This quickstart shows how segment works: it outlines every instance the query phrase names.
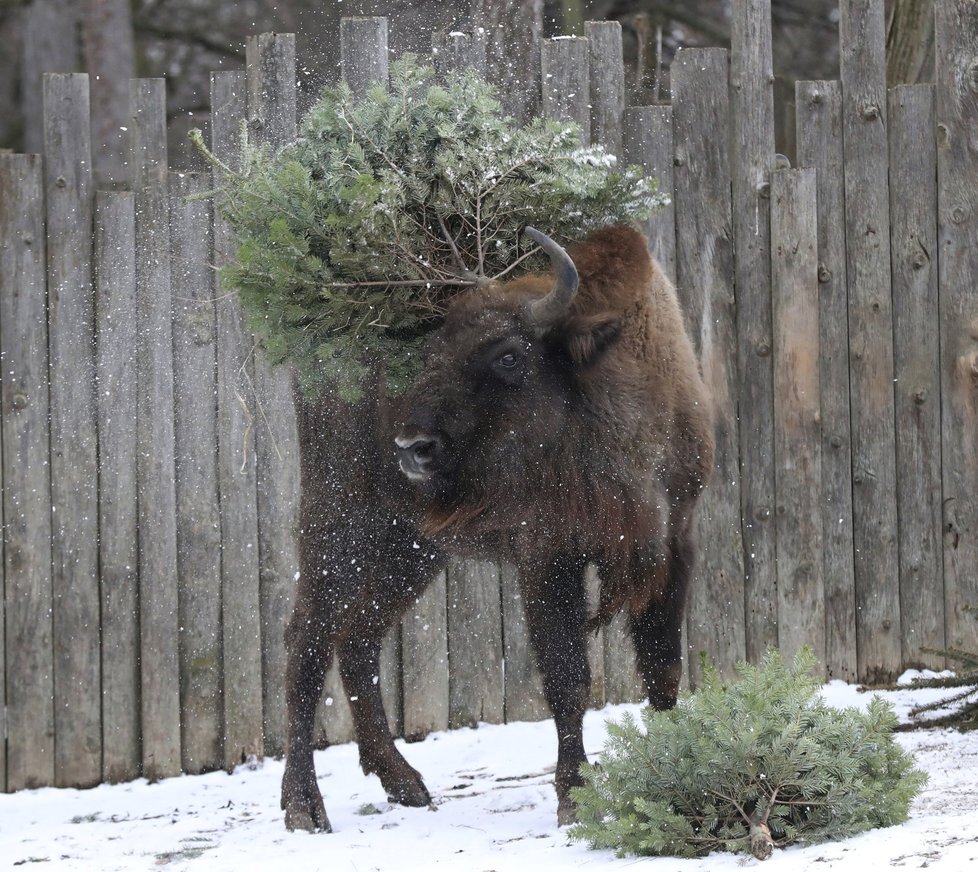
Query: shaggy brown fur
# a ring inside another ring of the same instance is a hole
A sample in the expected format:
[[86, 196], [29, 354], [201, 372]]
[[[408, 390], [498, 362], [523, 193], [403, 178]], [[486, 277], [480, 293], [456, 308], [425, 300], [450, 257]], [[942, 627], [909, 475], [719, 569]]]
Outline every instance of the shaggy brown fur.
[[[392, 798], [413, 805], [431, 801], [420, 777], [394, 747], [374, 679], [383, 634], [451, 554], [500, 557], [517, 564], [531, 636], [558, 731], [557, 790], [561, 823], [574, 818], [569, 789], [580, 782], [581, 723], [590, 684], [585, 634], [626, 607], [640, 667], [654, 706], [674, 705], [680, 672], [680, 628], [692, 557], [692, 510], [714, 464], [710, 406], [671, 282], [648, 255], [645, 237], [626, 227], [608, 227], [569, 250], [581, 282], [570, 309], [548, 324], [534, 323], [528, 305], [551, 291], [553, 275], [534, 275], [468, 292], [456, 301], [430, 343], [424, 373], [410, 396], [393, 403], [376, 388], [362, 407], [339, 415], [335, 404], [299, 405], [303, 484], [300, 588], [287, 636], [289, 655], [287, 687], [290, 733], [282, 802], [289, 828], [330, 829], [312, 765], [312, 725], [326, 670], [335, 650], [352, 707], [363, 769], [378, 774]], [[597, 563], [602, 582], [598, 613], [587, 615], [584, 573], [588, 561]], [[396, 438], [403, 476], [392, 450]]]

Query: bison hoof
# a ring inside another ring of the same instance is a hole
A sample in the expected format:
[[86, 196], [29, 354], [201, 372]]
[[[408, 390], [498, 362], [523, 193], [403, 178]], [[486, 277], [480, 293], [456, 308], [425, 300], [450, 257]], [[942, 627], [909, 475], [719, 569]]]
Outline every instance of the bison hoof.
[[287, 807], [285, 811], [285, 822], [287, 830], [292, 831], [300, 830], [312, 833], [332, 833], [332, 828], [324, 809], [320, 812], [298, 807], [298, 803]]
[[290, 831], [301, 830], [313, 833], [320, 832], [328, 833], [332, 830], [314, 774], [310, 773], [307, 777], [297, 777], [287, 768], [282, 787], [281, 806], [285, 813], [286, 828]]
[[415, 773], [414, 778], [406, 779], [390, 785], [384, 785], [387, 791], [389, 801], [410, 807], [423, 807], [431, 805], [432, 801], [429, 792], [420, 777]]

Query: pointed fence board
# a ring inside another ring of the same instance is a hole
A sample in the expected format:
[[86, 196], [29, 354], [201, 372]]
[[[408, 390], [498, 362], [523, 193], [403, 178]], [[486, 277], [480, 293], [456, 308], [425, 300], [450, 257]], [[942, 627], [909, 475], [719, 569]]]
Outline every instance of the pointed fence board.
[[944, 658], [923, 649], [945, 649], [942, 536], [939, 308], [938, 300], [936, 147], [933, 85], [900, 86], [889, 91], [890, 227], [894, 333], [897, 490], [902, 666], [944, 668]]
[[[286, 740], [284, 628], [292, 607], [298, 563], [297, 536], [299, 489], [298, 437], [291, 374], [287, 366], [272, 368], [262, 354], [256, 354], [254, 371], [261, 615], [265, 753], [282, 754]], [[295, 39], [293, 34], [262, 34], [247, 41], [248, 124], [257, 141], [278, 149], [296, 139]]]
[[677, 288], [705, 380], [713, 398], [717, 444], [716, 463], [712, 479], [697, 507], [698, 563], [690, 584], [687, 648], [692, 682], [699, 676], [698, 653], [705, 650], [724, 674], [730, 674], [736, 662], [745, 657], [744, 594], [744, 554], [740, 526], [739, 437], [737, 423], [738, 384], [730, 187], [730, 163], [726, 132], [730, 123], [728, 92], [728, 53], [721, 49], [682, 49], [672, 65], [674, 140], [676, 144], [674, 180], [676, 199]]
[[178, 292], [174, 294], [172, 313], [174, 379], [182, 388], [175, 392], [174, 424], [177, 521], [177, 579], [179, 599], [182, 750], [183, 770], [192, 774], [223, 767], [223, 687], [222, 670], [221, 523], [218, 491], [216, 397], [217, 381], [215, 344], [216, 318], [210, 261], [212, 252], [210, 203], [199, 196], [210, 188], [210, 174], [171, 172], [169, 176], [171, 260], [171, 276]]
[[808, 646], [824, 664], [825, 624], [820, 493], [813, 485], [821, 476], [817, 236], [816, 217], [816, 169], [774, 171], [771, 183], [771, 267], [774, 389], [775, 515], [778, 556], [778, 645], [786, 657], [793, 658], [803, 646]]
[[96, 199], [94, 262], [97, 347], [96, 351], [97, 405], [99, 448], [99, 559], [101, 590], [101, 626], [102, 780], [115, 783], [138, 777], [141, 764], [137, 483], [137, 446], [135, 409], [137, 405], [137, 370], [135, 358], [137, 343], [134, 195], [130, 192], [99, 192]]
[[101, 780], [101, 727], [99, 625], [100, 612], [98, 550], [97, 470], [94, 352], [95, 315], [92, 281], [92, 228], [93, 192], [88, 75], [76, 74], [47, 74], [44, 79], [45, 187], [47, 242], [51, 440], [52, 531], [52, 571], [55, 659], [56, 783], [60, 786], [91, 787]]
[[732, 218], [734, 237], [738, 365], [739, 375], [738, 401], [741, 461], [741, 520], [744, 550], [746, 654], [754, 662], [779, 640], [777, 524], [772, 514], [775, 494], [773, 356], [771, 258], [771, 173], [774, 163], [774, 125], [772, 48], [770, 0], [734, 0], [732, 16], [731, 117], [736, 119], [731, 138]]
[[49, 464], [48, 347], [46, 305], [44, 212], [36, 206], [43, 202], [42, 159], [37, 155], [0, 154], [0, 303], [0, 352], [3, 356], [3, 377], [0, 383], [0, 417], [2, 421], [3, 542], [6, 746], [6, 791], [54, 784], [55, 774], [54, 672], [51, 573], [51, 508]]
[[935, 31], [937, 79], [938, 213], [942, 400], [943, 542], [946, 638], [947, 646], [973, 652], [978, 649], [978, 523], [978, 381], [978, 248], [975, 244], [978, 210], [978, 154], [975, 144], [975, 132], [978, 127], [978, 4], [964, 0], [946, 0], [938, 4]]
[[[224, 709], [224, 766], [229, 769], [253, 757], [263, 757], [262, 641], [255, 443], [254, 362], [255, 343], [248, 331], [238, 295], [224, 287], [218, 271], [214, 283], [217, 355], [217, 448], [222, 550], [221, 554], [222, 654]], [[211, 73], [211, 146], [216, 156], [227, 166], [237, 170], [240, 162], [240, 125], [246, 116], [246, 75], [243, 70]], [[235, 242], [233, 232], [218, 210], [213, 215], [214, 264], [219, 267], [232, 260]], [[219, 173], [214, 172], [215, 188], [220, 182]]]
[[152, 780], [181, 772], [176, 513], [173, 412], [174, 399], [166, 138], [165, 84], [164, 79], [136, 79], [131, 83], [132, 139], [136, 225], [136, 265], [138, 329], [137, 456], [140, 604], [141, 688], [143, 775]]
[[825, 663], [828, 677], [851, 681], [857, 678], [856, 645], [856, 616], [852, 514], [852, 479], [850, 421], [849, 346], [842, 126], [842, 95], [840, 82], [817, 81], [796, 83], [797, 158], [800, 167], [817, 169], [817, 219], [819, 243], [819, 335], [821, 434], [821, 501], [826, 633]]
[[840, 11], [842, 94], [849, 320], [854, 550], [858, 673], [864, 681], [891, 681], [899, 670], [901, 655], [893, 376], [893, 340], [890, 272], [887, 121], [886, 117], [884, 0], [841, 0]]

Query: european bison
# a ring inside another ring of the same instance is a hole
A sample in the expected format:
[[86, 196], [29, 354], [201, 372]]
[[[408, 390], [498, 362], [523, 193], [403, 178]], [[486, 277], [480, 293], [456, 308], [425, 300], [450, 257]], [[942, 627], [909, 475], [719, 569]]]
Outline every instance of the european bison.
[[[553, 274], [534, 274], [473, 289], [457, 297], [428, 347], [423, 373], [409, 397], [388, 399], [375, 387], [372, 399], [347, 413], [341, 433], [329, 403], [299, 404], [302, 486], [299, 587], [295, 609], [287, 630], [288, 747], [281, 802], [289, 829], [330, 830], [313, 765], [313, 717], [334, 652], [351, 704], [363, 771], [377, 774], [393, 802], [422, 807], [432, 801], [421, 777], [394, 747], [377, 684], [379, 650], [385, 630], [413, 602], [450, 555], [491, 556], [516, 564], [531, 638], [559, 736], [556, 781], [559, 824], [575, 818], [570, 788], [581, 782], [582, 723], [590, 682], [585, 635], [626, 608], [639, 664], [653, 707], [674, 706], [681, 669], [680, 625], [693, 556], [691, 521], [695, 502], [711, 473], [714, 448], [711, 409], [673, 287], [648, 253], [646, 238], [628, 227], [614, 226], [597, 231], [568, 252], [537, 230], [525, 230], [551, 257]], [[583, 579], [588, 562], [597, 564], [601, 580], [600, 606], [588, 615]]]

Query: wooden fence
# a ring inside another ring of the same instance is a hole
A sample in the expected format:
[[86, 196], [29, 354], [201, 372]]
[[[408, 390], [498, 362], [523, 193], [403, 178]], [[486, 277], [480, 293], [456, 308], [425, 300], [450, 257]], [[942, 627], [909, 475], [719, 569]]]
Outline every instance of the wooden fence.
[[[542, 114], [579, 121], [593, 140], [654, 173], [674, 201], [647, 225], [654, 251], [676, 282], [718, 411], [718, 468], [699, 515], [702, 554], [689, 608], [687, 640], [692, 678], [702, 649], [725, 670], [777, 643], [788, 652], [810, 643], [833, 678], [887, 679], [909, 664], [943, 663], [925, 648], [978, 647], [978, 624], [962, 609], [978, 599], [978, 8], [971, 0], [938, 0], [936, 83], [885, 90], [883, 0], [841, 0], [842, 81], [797, 84], [797, 169], [786, 168], [774, 149], [769, 2], [736, 0], [732, 49], [685, 49], [672, 65], [672, 105], [625, 108], [618, 24], [589, 22], [586, 37], [542, 44]], [[234, 251], [228, 228], [199, 195], [211, 178], [167, 171], [164, 81], [131, 82], [133, 191], [92, 191], [87, 77], [60, 73], [44, 82], [45, 155], [0, 154], [0, 322], [3, 551], [0, 609], [0, 693], [3, 697], [0, 784], [8, 791], [45, 784], [76, 785], [208, 770], [283, 751], [283, 631], [295, 582], [297, 479], [295, 421], [285, 372], [269, 369], [244, 328], [240, 311], [211, 268]], [[547, 714], [529, 649], [513, 570], [463, 561], [442, 574], [385, 642], [381, 680], [392, 724], [408, 738], [474, 722], [540, 718]], [[213, 74], [212, 146], [221, 159], [234, 164], [242, 118], [257, 140], [280, 146], [295, 136], [295, 62], [292, 36], [265, 34], [248, 40], [246, 71]], [[622, 625], [616, 622], [592, 641], [593, 704], [640, 697]], [[343, 75], [356, 91], [387, 76], [386, 21], [362, 18], [342, 24]], [[334, 669], [323, 706], [320, 738], [333, 743], [351, 738], [350, 715]], [[477, 41], [455, 34], [442, 44], [438, 64], [484, 66]]]

